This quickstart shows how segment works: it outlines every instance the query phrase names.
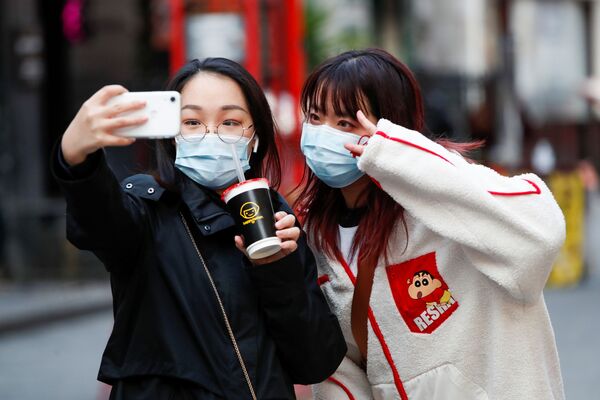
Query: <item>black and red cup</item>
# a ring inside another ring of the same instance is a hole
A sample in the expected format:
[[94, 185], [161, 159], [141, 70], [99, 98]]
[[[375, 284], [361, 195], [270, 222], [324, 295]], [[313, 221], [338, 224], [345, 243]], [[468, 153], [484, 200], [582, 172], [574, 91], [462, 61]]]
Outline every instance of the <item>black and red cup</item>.
[[276, 236], [275, 219], [270, 193], [268, 180], [264, 178], [256, 178], [237, 183], [226, 189], [221, 196], [226, 205], [228, 210], [235, 220], [244, 238], [247, 254], [250, 259], [258, 259], [270, 256], [278, 252], [281, 248], [281, 240]]

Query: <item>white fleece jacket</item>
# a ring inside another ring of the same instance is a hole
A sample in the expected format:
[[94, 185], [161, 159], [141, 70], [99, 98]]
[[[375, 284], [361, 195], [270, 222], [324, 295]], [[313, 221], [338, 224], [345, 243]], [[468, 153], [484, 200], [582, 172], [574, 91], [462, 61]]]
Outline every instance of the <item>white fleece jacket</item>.
[[[403, 225], [399, 224], [390, 243], [391, 259], [387, 265], [381, 260], [376, 269], [370, 302], [367, 367], [365, 372], [357, 366], [355, 357], [347, 356], [331, 378], [313, 388], [316, 399], [505, 400], [565, 399], [554, 336], [542, 292], [554, 260], [565, 238], [564, 218], [550, 191], [541, 179], [533, 174], [505, 177], [486, 167], [468, 162], [417, 132], [380, 120], [377, 134], [371, 137], [357, 165], [407, 210], [405, 214], [408, 230], [408, 248]], [[321, 286], [346, 335], [352, 335], [350, 325], [354, 277], [346, 263], [317, 255]]]

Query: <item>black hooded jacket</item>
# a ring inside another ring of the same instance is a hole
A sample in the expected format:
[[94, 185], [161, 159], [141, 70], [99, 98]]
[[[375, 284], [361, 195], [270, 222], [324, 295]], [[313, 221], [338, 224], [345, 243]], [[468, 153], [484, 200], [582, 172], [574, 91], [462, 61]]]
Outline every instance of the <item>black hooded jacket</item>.
[[[190, 386], [189, 395], [174, 398], [213, 399], [249, 399], [250, 394], [211, 285], [181, 219], [185, 217], [218, 290], [258, 399], [294, 399], [293, 383], [309, 384], [324, 380], [335, 371], [346, 351], [343, 335], [317, 284], [315, 261], [303, 234], [298, 241], [298, 249], [282, 259], [266, 265], [253, 266], [234, 244], [236, 229], [233, 219], [217, 195], [185, 177], [178, 193], [164, 189], [150, 175], [135, 175], [119, 183], [108, 166], [102, 150], [92, 154], [84, 163], [72, 168], [66, 167], [58, 145], [53, 156], [52, 170], [67, 199], [67, 237], [78, 248], [94, 252], [110, 273], [113, 301], [114, 327], [103, 355], [98, 379], [113, 386], [113, 398], [131, 398], [120, 385], [129, 380], [175, 380], [173, 387]], [[273, 192], [274, 209], [291, 213], [290, 208], [277, 193]]]

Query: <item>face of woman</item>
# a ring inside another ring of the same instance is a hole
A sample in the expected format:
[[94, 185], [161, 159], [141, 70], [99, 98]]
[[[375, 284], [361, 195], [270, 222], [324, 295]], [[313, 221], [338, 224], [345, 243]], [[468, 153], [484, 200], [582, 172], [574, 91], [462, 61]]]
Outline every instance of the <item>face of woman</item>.
[[[347, 204], [352, 207], [356, 206], [356, 196], [360, 194], [369, 183], [368, 177], [357, 167], [357, 159], [345, 146], [349, 144], [358, 144], [363, 138], [368, 138], [368, 128], [361, 125], [354, 115], [337, 114], [330, 96], [327, 96], [325, 104], [318, 107], [309, 107], [306, 117], [306, 122], [303, 126], [301, 145], [301, 150], [305, 156], [307, 165], [318, 179], [331, 188], [341, 189], [344, 196], [348, 195], [352, 197], [347, 199]], [[370, 120], [375, 120], [370, 111], [366, 109], [362, 112], [366, 114]]]
[[[311, 108], [305, 121], [312, 125], [326, 125], [332, 128], [359, 136], [359, 137], [365, 135], [365, 130], [359, 123], [356, 118], [356, 115], [341, 115], [335, 113], [331, 98], [329, 96], [323, 111], [318, 111], [314, 108]], [[370, 121], [376, 124], [377, 120], [372, 114], [369, 109], [365, 110], [362, 110]]]
[[244, 95], [239, 85], [231, 78], [215, 73], [200, 72], [191, 78], [181, 90], [181, 133], [175, 140], [176, 151], [175, 166], [192, 180], [207, 188], [219, 192], [232, 184], [250, 169], [249, 160], [255, 144], [258, 144], [258, 138], [254, 137], [253, 121]]
[[246, 100], [241, 89], [235, 81], [228, 77], [219, 74], [200, 72], [186, 83], [181, 92], [181, 102], [182, 106], [181, 113], [181, 135], [202, 135], [208, 127], [208, 134], [215, 134], [218, 126], [219, 134], [226, 132], [235, 132], [239, 130], [240, 134], [248, 138], [254, 135], [253, 123]]

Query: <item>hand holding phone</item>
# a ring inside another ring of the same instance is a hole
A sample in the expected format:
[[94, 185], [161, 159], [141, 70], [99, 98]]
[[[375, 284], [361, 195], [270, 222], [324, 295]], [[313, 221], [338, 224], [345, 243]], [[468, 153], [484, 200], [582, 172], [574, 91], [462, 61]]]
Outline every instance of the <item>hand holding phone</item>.
[[180, 94], [175, 91], [150, 91], [146, 92], [126, 92], [109, 99], [106, 105], [111, 106], [119, 104], [125, 104], [137, 101], [144, 101], [147, 105], [143, 108], [121, 113], [118, 117], [136, 117], [147, 116], [147, 122], [140, 125], [120, 128], [114, 130], [114, 135], [131, 138], [145, 138], [154, 139], [171, 138], [177, 136], [180, 131], [180, 116], [181, 112], [180, 99]]
[[[96, 92], [83, 104], [67, 128], [61, 140], [61, 148], [64, 159], [70, 166], [77, 165], [85, 160], [88, 155], [104, 147], [129, 146], [138, 138], [146, 137], [150, 138], [173, 137], [179, 133], [180, 117], [179, 92], [158, 92], [158, 94], [148, 94], [149, 92], [129, 93], [126, 88], [120, 85], [107, 85]], [[149, 124], [149, 118], [154, 121]], [[120, 129], [120, 134], [114, 134]], [[149, 108], [148, 102], [152, 104]]]

